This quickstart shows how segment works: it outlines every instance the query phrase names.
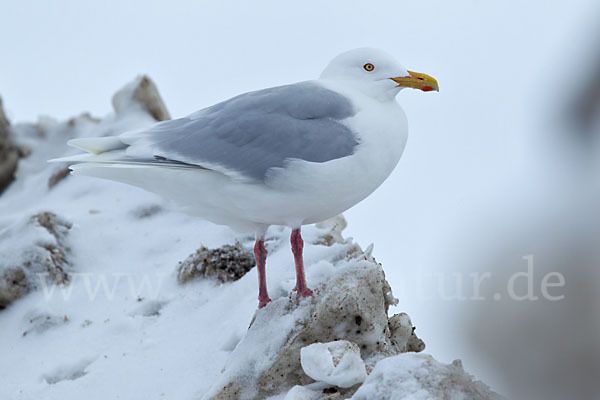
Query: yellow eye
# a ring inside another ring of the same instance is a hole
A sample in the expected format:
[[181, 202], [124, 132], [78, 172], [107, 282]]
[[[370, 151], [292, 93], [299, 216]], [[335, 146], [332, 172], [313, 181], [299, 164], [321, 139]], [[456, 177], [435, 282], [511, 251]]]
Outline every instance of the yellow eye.
[[375, 68], [373, 64], [369, 63], [368, 63], [363, 66], [363, 67], [366, 71], [370, 72], [374, 70], [374, 68]]

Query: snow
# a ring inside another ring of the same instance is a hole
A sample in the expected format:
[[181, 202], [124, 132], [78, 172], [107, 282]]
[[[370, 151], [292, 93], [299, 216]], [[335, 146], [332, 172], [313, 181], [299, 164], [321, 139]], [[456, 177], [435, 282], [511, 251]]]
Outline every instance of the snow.
[[488, 398], [500, 400], [501, 397], [491, 393], [487, 387], [479, 382], [473, 381], [471, 376], [465, 373], [459, 361], [448, 365], [438, 362], [431, 355], [406, 353], [379, 361], [367, 379], [351, 399], [358, 400], [428, 400], [432, 399], [467, 400]]
[[6, 229], [0, 232], [0, 253], [2, 257], [0, 261], [0, 307], [3, 307], [25, 294], [30, 289], [46, 285], [48, 280], [52, 282], [63, 283], [68, 280], [69, 260], [69, 249], [66, 243], [66, 238], [72, 226], [70, 222], [58, 217], [54, 213], [43, 212], [18, 221]]
[[363, 382], [367, 376], [365, 365], [360, 355], [360, 350], [356, 344], [345, 340], [341, 340], [327, 343], [315, 343], [301, 349], [301, 364], [305, 373], [316, 381], [320, 381], [335, 386], [344, 388], [348, 388]]
[[[35, 246], [41, 249], [45, 246], [54, 246], [58, 245], [56, 238], [32, 219], [28, 218], [26, 219], [21, 219], [11, 226], [11, 227], [0, 232], [0, 253], [3, 257], [0, 261], [0, 272], [9, 266], [16, 266], [21, 265], [27, 258], [31, 258], [31, 244], [35, 244]], [[20, 240], [10, 240], [18, 237]]]

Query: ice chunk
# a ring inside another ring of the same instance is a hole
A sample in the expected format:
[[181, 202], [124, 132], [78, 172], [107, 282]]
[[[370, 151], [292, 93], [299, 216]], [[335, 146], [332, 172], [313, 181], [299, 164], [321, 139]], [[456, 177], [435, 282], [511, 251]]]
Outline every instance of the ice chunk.
[[365, 365], [361, 357], [359, 347], [354, 343], [344, 340], [340, 340], [327, 343], [315, 343], [301, 349], [301, 364], [303, 369], [306, 374], [315, 380], [327, 383], [336, 386], [344, 388], [348, 388], [364, 381], [367, 377]]

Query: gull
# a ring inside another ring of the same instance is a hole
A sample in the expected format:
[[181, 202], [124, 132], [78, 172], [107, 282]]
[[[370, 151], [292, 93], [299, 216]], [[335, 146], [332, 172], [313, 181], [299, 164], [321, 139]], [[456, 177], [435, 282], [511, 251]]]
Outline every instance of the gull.
[[77, 162], [70, 166], [73, 174], [102, 178], [130, 184], [155, 193], [179, 205], [187, 213], [255, 236], [254, 254], [258, 273], [258, 307], [263, 309], [271, 300], [267, 292], [265, 234], [270, 225], [291, 227], [291, 245], [296, 271], [295, 293], [298, 299], [313, 295], [305, 279], [301, 227], [331, 218], [347, 210], [368, 196], [385, 181], [397, 164], [405, 147], [408, 131], [407, 118], [395, 98], [403, 87], [438, 92], [438, 82], [429, 75], [409, 71], [383, 50], [360, 48], [341, 53], [329, 63], [317, 79], [245, 93], [178, 119], [160, 122], [148, 128], [113, 136], [71, 139], [68, 144], [88, 153], [54, 160]]

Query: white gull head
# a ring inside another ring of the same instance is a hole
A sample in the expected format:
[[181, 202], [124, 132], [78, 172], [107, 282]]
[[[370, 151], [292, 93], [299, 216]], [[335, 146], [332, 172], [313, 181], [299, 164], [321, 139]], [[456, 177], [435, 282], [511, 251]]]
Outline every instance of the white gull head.
[[409, 71], [393, 57], [382, 50], [365, 47], [351, 50], [338, 55], [329, 63], [320, 76], [321, 80], [342, 82], [346, 87], [350, 87], [378, 100], [385, 101], [392, 101], [400, 90], [406, 87], [416, 88], [425, 91], [438, 90], [437, 81], [428, 75]]

